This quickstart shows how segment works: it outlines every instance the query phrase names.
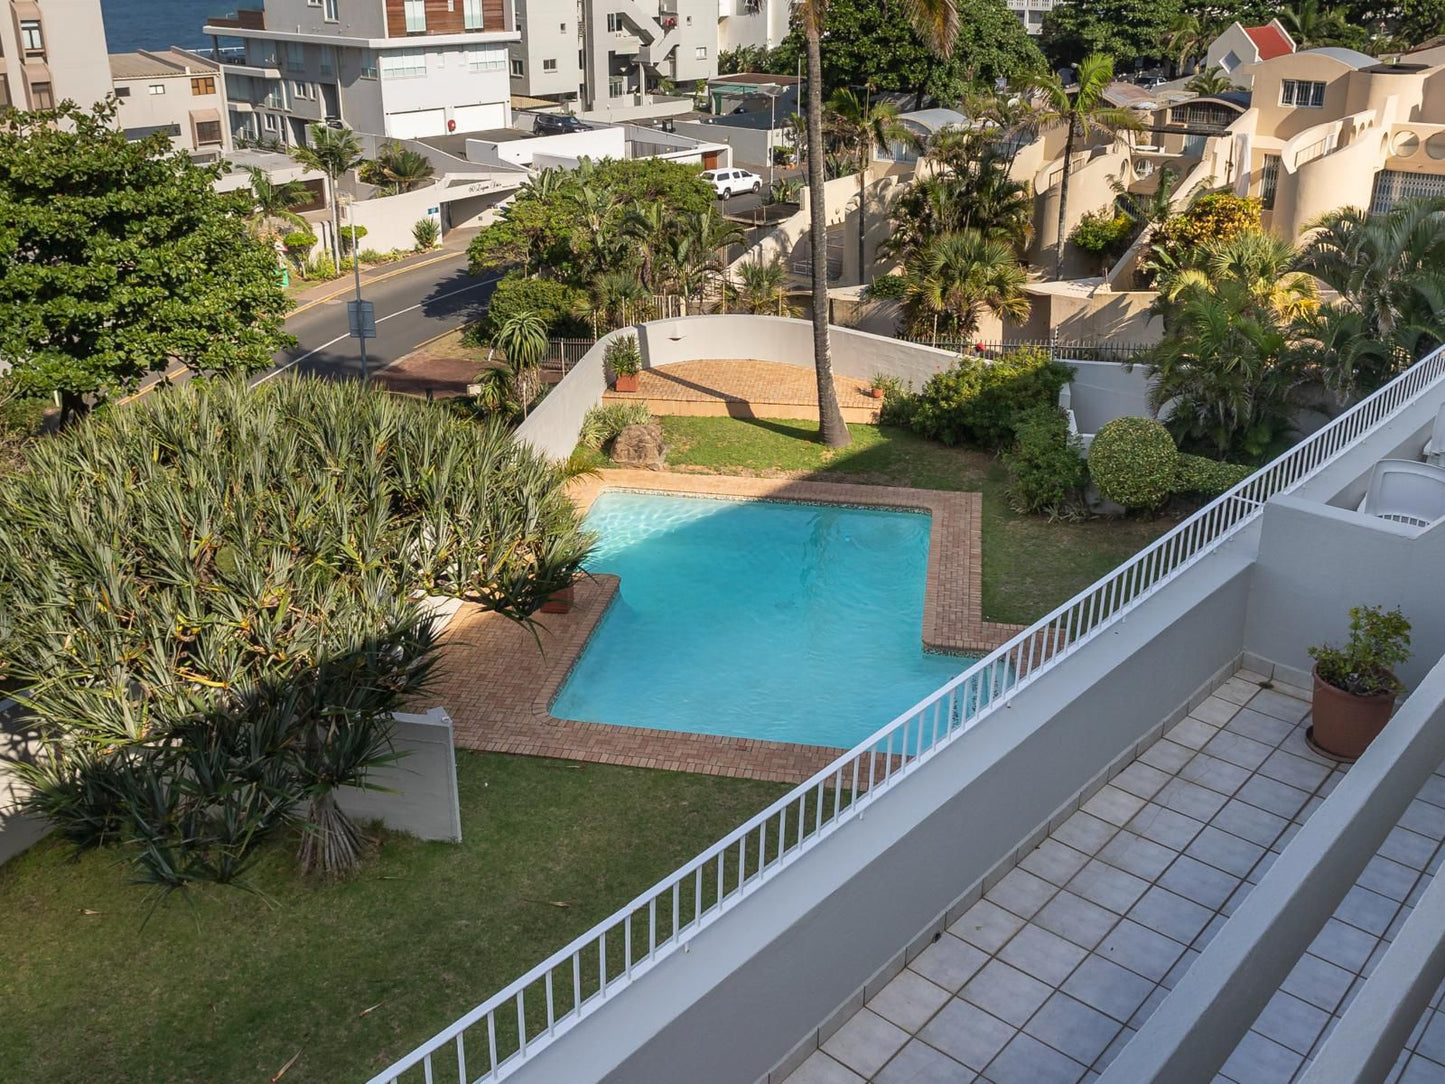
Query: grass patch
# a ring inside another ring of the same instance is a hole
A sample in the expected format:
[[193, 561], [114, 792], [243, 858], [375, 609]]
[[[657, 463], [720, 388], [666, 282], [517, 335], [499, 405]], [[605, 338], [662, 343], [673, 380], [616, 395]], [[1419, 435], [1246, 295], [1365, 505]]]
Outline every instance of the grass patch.
[[[932, 489], [981, 492], [983, 499], [983, 615], [988, 620], [1029, 624], [1128, 558], [1174, 524], [1170, 519], [1100, 518], [1073, 525], [1014, 513], [1006, 500], [1007, 471], [996, 457], [974, 450], [942, 445], [903, 429], [862, 424], [849, 425], [854, 441], [847, 449], [833, 451], [816, 442], [817, 423], [808, 421], [669, 416], [661, 418], [668, 447], [667, 462], [673, 469], [760, 476], [794, 474], [834, 480]], [[608, 465], [602, 453], [588, 452], [585, 461], [596, 467]]]
[[89, 853], [72, 862], [68, 847], [49, 839], [0, 869], [0, 920], [11, 933], [0, 973], [0, 1049], [4, 1049], [7, 1079], [68, 1082], [266, 1081], [299, 1052], [284, 1080], [359, 1083], [536, 964], [784, 792], [785, 786], [754, 781], [458, 751], [463, 844], [427, 843], [388, 833], [356, 879], [326, 887], [304, 881], [293, 872], [290, 850], [279, 845], [264, 857], [252, 883], [273, 902], [240, 891], [209, 888], [165, 900], [142, 928], [150, 896], [130, 884], [114, 853]]

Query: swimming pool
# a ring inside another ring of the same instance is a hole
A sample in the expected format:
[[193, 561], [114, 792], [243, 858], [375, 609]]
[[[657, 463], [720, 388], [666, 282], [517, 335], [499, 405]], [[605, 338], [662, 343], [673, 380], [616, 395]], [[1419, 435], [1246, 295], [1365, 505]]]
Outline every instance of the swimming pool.
[[972, 664], [972, 657], [926, 653], [921, 640], [930, 527], [928, 514], [828, 505], [733, 500], [609, 491], [598, 496], [586, 520], [600, 540], [587, 568], [620, 576], [619, 591], [554, 700], [551, 712], [557, 718], [850, 748]]

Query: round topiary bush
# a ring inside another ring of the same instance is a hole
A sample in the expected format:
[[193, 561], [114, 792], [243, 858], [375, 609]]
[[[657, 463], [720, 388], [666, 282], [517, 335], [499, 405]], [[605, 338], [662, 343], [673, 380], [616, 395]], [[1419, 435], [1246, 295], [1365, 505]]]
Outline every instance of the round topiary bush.
[[1089, 472], [1103, 498], [1131, 509], [1151, 509], [1161, 505], [1175, 487], [1179, 454], [1172, 437], [1158, 420], [1138, 417], [1124, 417], [1107, 423], [1095, 437], [1089, 450], [1088, 463]]

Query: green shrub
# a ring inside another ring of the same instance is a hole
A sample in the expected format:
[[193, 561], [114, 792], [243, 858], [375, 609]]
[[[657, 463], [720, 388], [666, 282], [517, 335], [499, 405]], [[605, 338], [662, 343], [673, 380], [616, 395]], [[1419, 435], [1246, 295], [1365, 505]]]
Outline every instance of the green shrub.
[[439, 223], [430, 217], [417, 220], [412, 229], [412, 233], [417, 251], [425, 251], [434, 247], [438, 242], [440, 231]]
[[372, 249], [364, 249], [359, 253], [359, 258], [363, 264], [379, 264], [392, 261], [395, 257], [389, 253], [385, 253]]
[[1315, 661], [1320, 679], [1333, 686], [1357, 696], [1369, 696], [1399, 692], [1401, 685], [1393, 669], [1409, 659], [1411, 625], [1399, 608], [1387, 611], [1378, 605], [1350, 608], [1350, 636], [1344, 648], [1334, 648], [1327, 645], [1309, 647], [1308, 652]]
[[298, 230], [287, 234], [282, 238], [282, 242], [290, 254], [300, 261], [304, 261], [310, 250], [317, 242], [316, 236], [308, 230]]
[[641, 369], [641, 357], [637, 337], [633, 335], [622, 335], [612, 340], [608, 345], [605, 352], [605, 363], [614, 375], [634, 375]]
[[1109, 208], [1084, 214], [1068, 238], [1078, 248], [1096, 258], [1105, 261], [1120, 254], [1126, 249], [1134, 231], [1134, 221], [1125, 215]]
[[1164, 426], [1152, 418], [1125, 417], [1106, 423], [1095, 437], [1089, 450], [1088, 470], [1102, 497], [1130, 509], [1153, 509], [1162, 504], [1175, 489], [1179, 455], [1173, 439]]
[[363, 226], [357, 226], [343, 225], [340, 230], [341, 248], [343, 255], [352, 251], [353, 239], [358, 242], [367, 235], [367, 228]]
[[587, 322], [579, 315], [584, 309], [585, 295], [582, 291], [555, 280], [529, 277], [513, 270], [498, 282], [490, 301], [484, 333], [489, 337], [513, 316], [522, 312], [536, 313], [547, 323], [549, 337], [582, 337], [588, 334]]
[[599, 450], [603, 448], [628, 426], [648, 423], [652, 417], [645, 402], [627, 402], [595, 407], [588, 411], [583, 420], [578, 439], [580, 444], [590, 449]]
[[463, 330], [461, 338], [463, 345], [474, 348], [484, 348], [491, 345], [491, 331], [487, 321], [479, 321], [467, 325]]
[[323, 253], [318, 255], [306, 265], [305, 272], [307, 278], [326, 279], [334, 278], [337, 274], [337, 268], [330, 255]]
[[1006, 447], [1015, 439], [1017, 427], [1025, 414], [1056, 405], [1060, 391], [1073, 375], [1069, 367], [1052, 360], [1047, 349], [1029, 347], [1013, 350], [992, 361], [965, 355], [945, 371], [935, 374], [924, 386], [911, 423], [916, 432], [949, 445], [966, 442], [990, 449]]
[[1218, 461], [1191, 454], [1179, 453], [1174, 492], [1192, 494], [1212, 499], [1224, 493], [1250, 476], [1256, 469], [1249, 466]]
[[907, 428], [911, 428], [921, 400], [920, 396], [910, 390], [906, 390], [901, 389], [886, 389], [879, 411], [878, 424]]
[[1011, 476], [1010, 495], [1015, 508], [1023, 513], [1059, 510], [1084, 485], [1087, 474], [1078, 438], [1069, 433], [1066, 416], [1056, 408], [1039, 410], [1026, 415], [1019, 424], [1016, 444], [1003, 458]]

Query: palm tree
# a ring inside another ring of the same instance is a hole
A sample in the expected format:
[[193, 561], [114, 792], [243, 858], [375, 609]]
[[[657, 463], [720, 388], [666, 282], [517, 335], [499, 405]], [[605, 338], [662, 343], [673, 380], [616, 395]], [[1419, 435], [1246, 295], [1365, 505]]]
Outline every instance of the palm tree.
[[1281, 9], [1278, 16], [1300, 49], [1334, 45], [1354, 44], [1363, 36], [1363, 32], [1353, 27], [1342, 8], [1322, 6], [1319, 0], [1298, 0], [1295, 4]]
[[1293, 245], [1277, 236], [1256, 229], [1205, 246], [1195, 264], [1175, 271], [1158, 282], [1160, 300], [1166, 303], [1183, 301], [1196, 296], [1233, 296], [1240, 308], [1259, 313], [1268, 313], [1273, 319], [1286, 323], [1306, 316], [1318, 306], [1318, 298], [1314, 280], [1310, 275], [1295, 271], [1298, 255]]
[[666, 260], [673, 287], [690, 305], [695, 301], [700, 303], [707, 286], [724, 274], [727, 247], [738, 242], [743, 237], [739, 227], [725, 219], [712, 207], [705, 212], [686, 215], [667, 236]]
[[1039, 120], [1042, 126], [1065, 125], [1067, 129], [1060, 186], [1055, 277], [1060, 279], [1067, 237], [1066, 227], [1068, 195], [1074, 149], [1082, 141], [1087, 141], [1098, 131], [1116, 134], [1122, 131], [1139, 131], [1143, 126], [1139, 118], [1128, 109], [1109, 105], [1103, 98], [1104, 91], [1113, 80], [1114, 71], [1112, 58], [1093, 53], [1084, 59], [1077, 68], [1077, 86], [1066, 87], [1054, 73], [1044, 77], [1038, 82], [1045, 103]]
[[293, 159], [303, 166], [324, 173], [328, 179], [329, 202], [331, 206], [333, 257], [339, 269], [341, 259], [338, 205], [336, 187], [340, 178], [363, 160], [362, 147], [354, 132], [346, 128], [333, 128], [320, 124], [312, 124], [309, 129], [309, 145], [295, 147], [292, 152]]
[[[827, 0], [794, 0], [794, 12], [806, 43], [807, 69], [806, 137], [811, 220], [812, 308], [814, 354], [819, 410], [819, 436], [828, 447], [845, 447], [852, 440], [841, 414], [832, 372], [828, 319], [828, 303], [823, 106], [823, 78], [821, 47], [828, 9]], [[959, 27], [956, 0], [900, 0], [901, 10], [930, 51], [943, 57], [950, 53]]]
[[1185, 89], [1199, 96], [1217, 95], [1239, 88], [1220, 66], [1210, 66], [1195, 74], [1186, 84]]
[[917, 143], [916, 137], [898, 118], [898, 110], [892, 103], [885, 101], [872, 101], [867, 93], [861, 97], [850, 89], [844, 88], [835, 92], [829, 102], [830, 113], [825, 119], [825, 126], [835, 142], [856, 165], [858, 181], [858, 228], [857, 251], [860, 282], [866, 285], [867, 277], [865, 264], [867, 168], [877, 150], [887, 151], [894, 143]]
[[1179, 172], [1171, 167], [1165, 166], [1159, 172], [1156, 187], [1150, 193], [1136, 193], [1129, 190], [1126, 185], [1117, 178], [1111, 181], [1111, 186], [1116, 196], [1116, 204], [1119, 210], [1141, 230], [1153, 228], [1166, 222], [1173, 213], [1173, 197], [1181, 178]]
[[742, 262], [737, 269], [739, 282], [732, 290], [735, 302], [740, 310], [747, 313], [786, 316], [795, 315], [797, 310], [789, 301], [787, 285], [788, 271], [781, 258], [775, 257], [767, 262], [750, 260]]
[[1020, 321], [1028, 317], [1030, 302], [1024, 290], [1027, 277], [1008, 243], [985, 237], [980, 231], [970, 229], [940, 236], [914, 255], [906, 266], [900, 290], [911, 328], [917, 334], [927, 325], [935, 343], [941, 327], [951, 337], [965, 339], [976, 332], [979, 317], [986, 312]]
[[651, 295], [648, 287], [633, 274], [623, 271], [602, 273], [594, 277], [588, 287], [589, 318], [595, 335], [599, 337], [605, 332], [644, 319], [650, 305]]
[[247, 166], [254, 211], [251, 221], [256, 232], [263, 233], [270, 228], [272, 220], [295, 220], [290, 209], [311, 199], [311, 193], [302, 183], [295, 181], [273, 183], [262, 169]]
[[434, 166], [424, 155], [412, 150], [398, 147], [394, 145], [390, 152], [380, 159], [381, 172], [396, 188], [399, 193], [411, 192], [433, 178], [435, 172]]
[[1197, 15], [1190, 13], [1183, 13], [1176, 18], [1171, 26], [1167, 47], [1173, 56], [1177, 58], [1178, 71], [1182, 74], [1191, 60], [1204, 56], [1215, 35], [1213, 29], [1202, 22]]
[[665, 252], [667, 235], [674, 229], [674, 223], [665, 204], [659, 200], [648, 203], [636, 205], [626, 213], [622, 225], [622, 233], [636, 242], [641, 262], [641, 280], [651, 290], [656, 292], [660, 289], [659, 256]]
[[541, 384], [539, 367], [548, 347], [548, 327], [546, 321], [540, 314], [529, 311], [520, 311], [509, 317], [495, 333], [494, 342], [505, 353], [514, 398], [520, 405], [524, 417], [539, 393]]

